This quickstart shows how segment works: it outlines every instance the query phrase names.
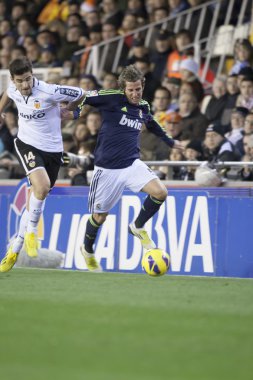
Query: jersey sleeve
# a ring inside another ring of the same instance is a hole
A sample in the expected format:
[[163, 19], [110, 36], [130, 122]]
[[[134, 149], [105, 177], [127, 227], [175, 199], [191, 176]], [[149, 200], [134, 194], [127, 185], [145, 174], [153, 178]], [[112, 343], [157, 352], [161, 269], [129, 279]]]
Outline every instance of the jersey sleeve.
[[122, 95], [123, 97], [123, 92], [118, 90], [96, 90], [92, 91], [86, 91], [85, 105], [86, 104], [87, 104], [91, 106], [97, 107], [102, 110], [107, 108], [109, 107], [113, 107], [114, 105], [118, 105], [119, 101], [119, 97], [120, 99]]
[[61, 86], [55, 85], [55, 87], [54, 92], [52, 96], [52, 100], [56, 102], [72, 102], [77, 101], [84, 96], [85, 92], [82, 88], [69, 86]]

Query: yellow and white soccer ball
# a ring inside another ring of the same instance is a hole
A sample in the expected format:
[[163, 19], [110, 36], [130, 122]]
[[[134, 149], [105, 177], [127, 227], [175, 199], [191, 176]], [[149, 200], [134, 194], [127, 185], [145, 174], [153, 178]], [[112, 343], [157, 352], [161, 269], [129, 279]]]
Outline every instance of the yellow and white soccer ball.
[[163, 275], [168, 271], [170, 263], [170, 255], [163, 250], [158, 248], [156, 249], [152, 249], [145, 252], [142, 259], [142, 267], [147, 274], [151, 276], [159, 276]]

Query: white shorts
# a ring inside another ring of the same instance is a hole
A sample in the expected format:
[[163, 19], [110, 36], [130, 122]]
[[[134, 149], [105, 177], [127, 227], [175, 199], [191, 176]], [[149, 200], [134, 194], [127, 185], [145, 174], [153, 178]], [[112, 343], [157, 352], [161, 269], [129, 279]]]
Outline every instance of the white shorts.
[[150, 181], [158, 178], [154, 172], [145, 164], [140, 159], [136, 159], [131, 166], [121, 169], [107, 169], [95, 166], [89, 193], [89, 211], [92, 213], [104, 213], [109, 212], [121, 198], [124, 189], [128, 189], [134, 192], [138, 192]]

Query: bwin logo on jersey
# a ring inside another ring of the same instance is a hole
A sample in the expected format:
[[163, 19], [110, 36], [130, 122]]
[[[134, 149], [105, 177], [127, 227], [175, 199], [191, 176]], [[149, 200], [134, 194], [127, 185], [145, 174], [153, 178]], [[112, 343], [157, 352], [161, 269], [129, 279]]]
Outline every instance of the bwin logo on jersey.
[[27, 120], [38, 119], [40, 119], [44, 117], [45, 116], [45, 112], [43, 111], [39, 111], [41, 112], [37, 112], [29, 115], [30, 114], [25, 114], [22, 112], [21, 111], [19, 115], [23, 118]]
[[121, 125], [127, 125], [129, 127], [134, 128], [140, 130], [141, 130], [142, 126], [142, 124], [137, 118], [136, 120], [128, 119], [125, 114], [124, 114], [121, 119], [119, 123]]

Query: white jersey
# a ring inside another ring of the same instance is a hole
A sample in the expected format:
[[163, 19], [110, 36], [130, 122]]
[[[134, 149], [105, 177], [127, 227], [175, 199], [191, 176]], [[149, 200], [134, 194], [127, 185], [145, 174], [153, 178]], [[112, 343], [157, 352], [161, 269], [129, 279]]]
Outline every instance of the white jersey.
[[67, 86], [62, 86], [54, 84], [49, 84], [34, 78], [34, 84], [32, 90], [32, 94], [28, 96], [23, 96], [16, 88], [12, 81], [7, 90], [7, 94], [15, 103], [18, 109], [19, 123], [18, 138], [25, 143], [31, 145], [36, 148], [46, 152], [63, 152], [63, 147], [61, 129], [60, 102], [71, 102], [79, 100], [84, 95], [84, 91], [80, 88]]

